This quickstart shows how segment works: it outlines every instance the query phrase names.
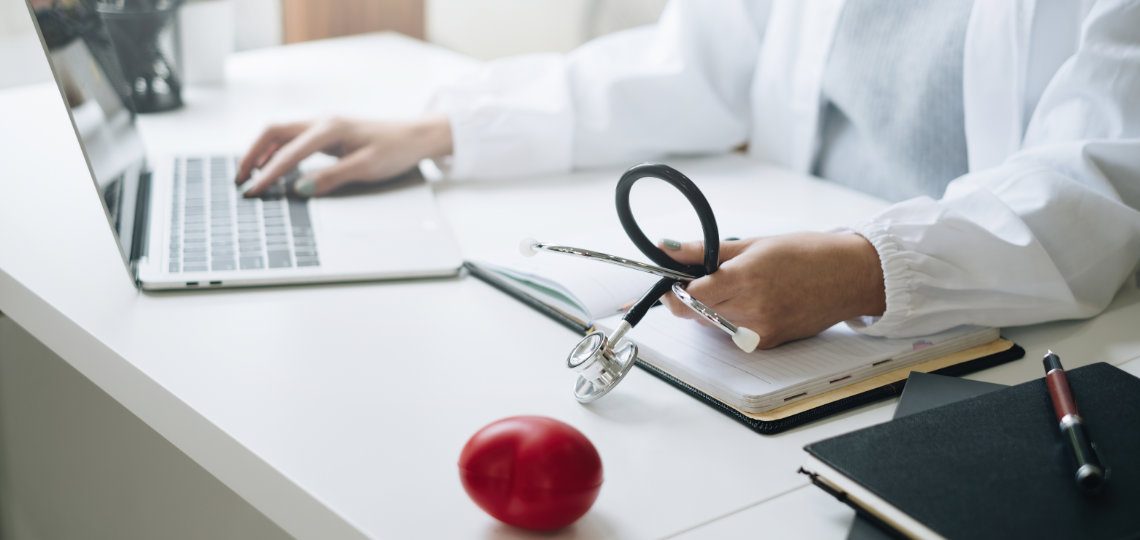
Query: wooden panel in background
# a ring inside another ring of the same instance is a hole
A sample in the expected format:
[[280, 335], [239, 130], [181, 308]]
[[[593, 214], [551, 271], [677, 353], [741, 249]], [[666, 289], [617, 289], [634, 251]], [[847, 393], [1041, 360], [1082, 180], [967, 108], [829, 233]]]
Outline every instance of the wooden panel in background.
[[285, 44], [331, 37], [386, 30], [396, 31], [421, 40], [424, 36], [424, 0], [282, 0], [283, 38]]

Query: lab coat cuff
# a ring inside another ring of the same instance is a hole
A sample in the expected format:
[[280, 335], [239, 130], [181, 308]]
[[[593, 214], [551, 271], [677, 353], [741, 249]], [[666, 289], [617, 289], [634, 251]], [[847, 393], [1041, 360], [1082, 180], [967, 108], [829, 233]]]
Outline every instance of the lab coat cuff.
[[433, 160], [442, 172], [450, 179], [495, 178], [567, 172], [571, 165], [573, 122], [565, 64], [560, 55], [530, 55], [491, 62], [460, 80], [439, 89], [428, 104], [427, 112], [445, 115], [451, 127], [453, 155]]
[[476, 174], [474, 163], [478, 151], [476, 146], [477, 142], [470, 128], [471, 124], [470, 120], [463, 118], [463, 114], [452, 112], [445, 115], [449, 123], [452, 140], [452, 154], [435, 158], [431, 160], [447, 178], [455, 179], [468, 178]]
[[882, 337], [895, 335], [905, 324], [913, 310], [913, 273], [908, 255], [899, 242], [890, 232], [888, 224], [872, 221], [854, 230], [868, 240], [878, 253], [884, 279], [885, 301], [886, 308], [882, 316], [874, 317], [861, 317], [847, 321], [848, 326], [854, 330], [863, 334]]
[[446, 113], [451, 129], [453, 150], [452, 155], [432, 160], [448, 179], [499, 178], [540, 174], [563, 173], [570, 170], [570, 129], [566, 118], [520, 111], [507, 111], [495, 108], [456, 109]]

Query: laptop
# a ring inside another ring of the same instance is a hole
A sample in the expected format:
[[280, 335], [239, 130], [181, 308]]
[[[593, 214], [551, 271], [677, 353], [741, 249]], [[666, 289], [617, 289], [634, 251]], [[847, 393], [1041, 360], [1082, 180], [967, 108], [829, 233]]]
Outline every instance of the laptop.
[[[438, 209], [432, 191], [417, 169], [372, 188], [357, 188], [355, 193], [312, 199], [291, 197], [289, 186], [300, 174], [295, 170], [263, 197], [245, 199], [234, 181], [238, 159], [235, 155], [203, 155], [190, 153], [148, 161], [141, 133], [136, 129], [129, 89], [93, 2], [73, 2], [51, 14], [52, 20], [85, 30], [81, 37], [48, 46], [38, 20], [35, 25], [96, 187], [125, 260], [140, 288], [147, 290], [190, 289], [456, 276], [463, 265], [458, 245]], [[61, 41], [54, 31], [47, 33], [55, 41]]]

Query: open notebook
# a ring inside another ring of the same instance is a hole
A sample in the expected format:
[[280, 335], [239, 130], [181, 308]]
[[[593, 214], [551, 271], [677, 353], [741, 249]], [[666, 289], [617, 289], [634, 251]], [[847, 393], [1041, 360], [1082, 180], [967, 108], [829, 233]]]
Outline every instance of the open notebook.
[[[744, 353], [721, 331], [678, 318], [662, 308], [654, 308], [629, 335], [639, 345], [639, 360], [668, 373], [710, 396], [746, 414], [759, 414], [883, 374], [993, 342], [1000, 338], [997, 328], [962, 327], [919, 339], [886, 339], [859, 335], [844, 324], [837, 325], [812, 338], [788, 343], [773, 349]], [[599, 327], [609, 332], [620, 320], [620, 315], [597, 322]]]
[[[628, 337], [639, 345], [639, 366], [761, 433], [773, 433], [853, 407], [899, 394], [911, 370], [957, 375], [1023, 356], [1024, 350], [1001, 338], [995, 328], [963, 327], [916, 339], [886, 339], [860, 335], [841, 323], [815, 337], [751, 353], [741, 352], [723, 332], [672, 316], [665, 308], [653, 308]], [[556, 255], [528, 259], [520, 257], [501, 264], [467, 263], [470, 273], [577, 331], [587, 332], [594, 328], [611, 331], [620, 320], [623, 310], [637, 299], [657, 280], [655, 276], [583, 259]], [[637, 258], [636, 254], [616, 253]]]
[[[638, 366], [761, 434], [773, 434], [859, 406], [900, 395], [911, 371], [949, 375], [960, 375], [1023, 357], [1024, 349], [1001, 337], [996, 328], [964, 327], [917, 339], [887, 339], [859, 335], [841, 323], [814, 337], [782, 345], [774, 349], [743, 353], [719, 330], [704, 327], [688, 320], [675, 318], [663, 308], [654, 308], [628, 336], [639, 345]], [[598, 329], [611, 330], [621, 318], [616, 316], [598, 321]]]
[[[465, 266], [476, 277], [523, 301], [568, 326], [580, 331], [591, 328], [594, 322], [621, 312], [638, 299], [657, 281], [658, 277], [616, 266], [559, 254], [543, 253], [533, 257], [524, 257], [512, 248], [492, 256], [491, 260], [468, 261]], [[583, 247], [642, 261], [647, 261], [615, 223], [613, 227], [576, 228], [574, 234], [542, 239], [557, 244]], [[717, 217], [721, 230], [742, 237], [752, 236], [756, 233], [771, 234], [815, 229], [807, 219], [780, 219], [770, 216], [722, 212]], [[657, 237], [691, 238], [694, 231], [700, 231], [699, 225], [686, 200], [679, 198], [684, 204], [682, 211], [638, 212], [638, 219], [644, 230]], [[674, 188], [663, 186], [671, 195]]]

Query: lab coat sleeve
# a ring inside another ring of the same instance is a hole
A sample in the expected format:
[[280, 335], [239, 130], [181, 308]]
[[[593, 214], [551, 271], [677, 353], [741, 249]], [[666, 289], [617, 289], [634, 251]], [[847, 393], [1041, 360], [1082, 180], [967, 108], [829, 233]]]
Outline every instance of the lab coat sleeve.
[[705, 1], [675, 0], [668, 5], [657, 24], [616, 33], [592, 41], [567, 54], [529, 55], [490, 62], [481, 69], [436, 93], [428, 110], [447, 114], [453, 132], [453, 154], [439, 163], [450, 178], [487, 178], [561, 172], [580, 167], [632, 164], [661, 155], [724, 152], [744, 143], [749, 136], [749, 88], [758, 52], [766, 4], [732, 0]]
[[877, 248], [885, 277], [886, 310], [882, 317], [848, 322], [866, 334], [893, 337], [913, 337], [964, 324], [1007, 326], [1093, 316], [1104, 309], [1140, 259], [1140, 98], [1140, 2], [1100, 3], [1086, 17], [1077, 51], [1054, 75], [1031, 118], [1021, 150], [995, 168], [970, 173], [952, 182], [941, 200], [918, 198], [894, 205], [857, 230]]

